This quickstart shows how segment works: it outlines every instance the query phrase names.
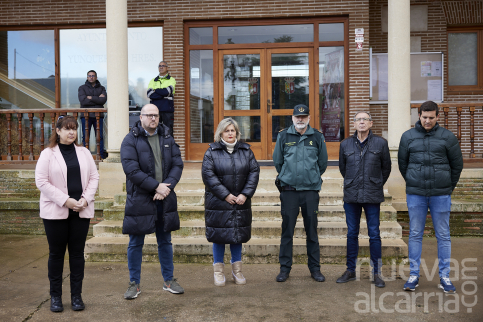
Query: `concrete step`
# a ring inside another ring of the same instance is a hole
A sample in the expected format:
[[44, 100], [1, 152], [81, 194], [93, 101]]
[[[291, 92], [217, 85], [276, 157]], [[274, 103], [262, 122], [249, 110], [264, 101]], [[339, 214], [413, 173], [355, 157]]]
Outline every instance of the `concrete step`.
[[[252, 221], [252, 238], [274, 238], [279, 239], [281, 235], [281, 221]], [[322, 222], [318, 224], [318, 234], [319, 238], [346, 238], [347, 232], [347, 226], [345, 222]], [[205, 222], [201, 220], [191, 220], [189, 221], [181, 221], [181, 229], [177, 231], [172, 232], [172, 237], [205, 237]], [[122, 221], [104, 221], [94, 226], [94, 236], [99, 237], [123, 237], [122, 230]], [[393, 239], [402, 237], [402, 229], [398, 222], [381, 222], [380, 225], [381, 238], [388, 238]], [[303, 222], [297, 222], [295, 230], [294, 236], [298, 238], [306, 238]], [[360, 233], [359, 238], [369, 238], [367, 229], [367, 225], [363, 223], [360, 228]]]
[[[201, 180], [201, 163], [193, 163], [185, 162], [185, 166], [182, 174], [181, 181], [188, 180]], [[274, 166], [260, 166], [260, 180], [273, 180], [277, 177], [277, 172]], [[338, 179], [342, 178], [338, 167], [334, 166], [332, 167], [328, 167], [326, 171], [322, 176], [322, 178], [325, 182], [326, 179]]]
[[[252, 198], [252, 206], [273, 206], [280, 205], [280, 194], [277, 192], [266, 192], [257, 190], [255, 194]], [[185, 192], [181, 191], [175, 193], [177, 194], [178, 206], [200, 206], [204, 205], [204, 192]], [[339, 192], [320, 192], [319, 205], [343, 205], [343, 191]], [[125, 205], [126, 195], [123, 194], [114, 196], [115, 201], [115, 205]], [[380, 205], [389, 206], [392, 202], [392, 198], [389, 194], [385, 193], [385, 201]]]
[[[176, 186], [176, 192], [205, 192], [205, 186], [201, 179], [187, 179], [185, 180], [181, 180]], [[322, 192], [343, 192], [343, 179], [325, 179], [322, 186]], [[274, 180], [260, 180], [257, 187], [257, 192], [276, 192], [278, 191], [274, 183]]]
[[[473, 201], [461, 200], [451, 200], [451, 212], [468, 213], [483, 213], [483, 200], [481, 199]], [[406, 201], [398, 201], [393, 203], [394, 208], [399, 212], [407, 212], [408, 210]], [[428, 216], [430, 213], [428, 209]]]
[[[270, 220], [281, 221], [280, 206], [252, 206], [252, 216], [254, 221], [258, 220], [262, 220], [266, 221]], [[345, 213], [342, 205], [337, 206], [319, 206], [319, 214], [318, 219], [320, 222], [329, 221], [340, 221], [345, 222]], [[204, 220], [204, 206], [178, 206], [179, 215], [181, 220]], [[103, 215], [105, 220], [123, 220], [124, 216], [124, 206], [114, 206], [105, 210]], [[382, 221], [397, 221], [397, 211], [391, 206], [381, 206], [380, 219]], [[302, 222], [302, 217], [300, 212], [298, 220]], [[365, 215], [363, 211], [363, 221]]]
[[[127, 253], [128, 237], [93, 237], [86, 242], [85, 253], [86, 260], [92, 262], [127, 261]], [[174, 263], [212, 263], [212, 245], [204, 237], [196, 238], [182, 238], [174, 237], [172, 240], [174, 252]], [[279, 247], [280, 239], [252, 238], [249, 242], [243, 245], [243, 262], [247, 264], [252, 263], [278, 263]], [[346, 264], [346, 239], [320, 239], [321, 263]], [[399, 261], [407, 257], [407, 246], [402, 239], [382, 239], [382, 261], [387, 264], [394, 260]], [[159, 262], [155, 237], [146, 237], [143, 252], [143, 262]], [[294, 238], [293, 249], [293, 263], [307, 263], [305, 238]], [[369, 239], [361, 239], [359, 243], [359, 257], [369, 257]], [[228, 247], [227, 256], [229, 253]]]
[[[10, 199], [6, 200], [2, 198], [0, 201], [0, 210], [20, 210], [35, 209], [39, 209], [39, 200], [30, 198], [20, 198]], [[103, 210], [112, 207], [114, 204], [113, 199], [96, 199], [94, 204], [95, 210]]]

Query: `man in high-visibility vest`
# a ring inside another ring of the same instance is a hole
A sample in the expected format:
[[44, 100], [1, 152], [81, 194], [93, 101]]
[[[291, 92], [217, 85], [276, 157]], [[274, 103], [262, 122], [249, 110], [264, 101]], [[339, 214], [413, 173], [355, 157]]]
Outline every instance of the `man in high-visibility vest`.
[[169, 75], [168, 66], [167, 62], [161, 61], [158, 67], [159, 75], [150, 81], [148, 87], [147, 96], [150, 100], [150, 102], [158, 107], [161, 122], [169, 127], [171, 136], [173, 136], [174, 114], [174, 95], [176, 82], [174, 78]]

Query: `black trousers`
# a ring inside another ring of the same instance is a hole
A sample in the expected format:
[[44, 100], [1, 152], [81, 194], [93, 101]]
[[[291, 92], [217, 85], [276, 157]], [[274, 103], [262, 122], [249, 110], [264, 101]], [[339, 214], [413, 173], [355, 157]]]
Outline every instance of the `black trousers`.
[[171, 136], [174, 137], [173, 127], [174, 125], [174, 113], [164, 112], [160, 112], [160, 116], [162, 123], [169, 127]]
[[300, 207], [302, 213], [304, 226], [306, 234], [306, 242], [308, 261], [308, 267], [311, 272], [320, 270], [320, 250], [317, 230], [318, 222], [319, 191], [309, 190], [311, 191], [282, 191], [280, 195], [281, 203], [282, 227], [282, 232], [279, 257], [281, 271], [290, 272], [292, 266], [293, 248], [293, 240], [294, 232]]
[[69, 252], [70, 281], [71, 291], [72, 295], [82, 293], [82, 284], [84, 276], [85, 259], [84, 258], [84, 249], [87, 235], [89, 228], [90, 219], [80, 218], [78, 213], [69, 209], [69, 218], [60, 220], [53, 220], [43, 219], [45, 229], [49, 246], [48, 275], [50, 283], [50, 296], [62, 296], [62, 279], [66, 246]]

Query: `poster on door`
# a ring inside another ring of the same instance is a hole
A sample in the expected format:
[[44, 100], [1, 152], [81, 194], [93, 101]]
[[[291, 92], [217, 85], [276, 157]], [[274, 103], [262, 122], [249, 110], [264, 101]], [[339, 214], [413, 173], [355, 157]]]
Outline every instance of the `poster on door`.
[[295, 78], [293, 77], [286, 77], [285, 79], [284, 77], [285, 85], [285, 93], [289, 94], [293, 94], [295, 91], [295, 84], [294, 82]]
[[250, 95], [257, 95], [258, 93], [258, 78], [249, 78], [249, 91]]
[[323, 71], [320, 93], [321, 98], [320, 102], [321, 106], [321, 129], [327, 142], [339, 142], [342, 134], [340, 126], [341, 122], [341, 108], [343, 108], [343, 91], [344, 81], [343, 77], [344, 65], [344, 51], [342, 49], [326, 54], [325, 57], [325, 65]]

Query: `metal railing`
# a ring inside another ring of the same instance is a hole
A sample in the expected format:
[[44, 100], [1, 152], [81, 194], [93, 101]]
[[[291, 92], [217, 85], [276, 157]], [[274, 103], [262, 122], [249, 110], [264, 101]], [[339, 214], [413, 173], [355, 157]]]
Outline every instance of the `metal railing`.
[[[444, 126], [446, 129], [450, 129], [450, 122], [453, 123], [456, 121], [456, 129], [455, 134], [462, 148], [463, 128], [463, 123], [468, 123], [466, 118], [461, 116], [465, 112], [469, 112], [469, 146], [470, 150], [469, 154], [469, 158], [476, 158], [475, 147], [475, 135], [479, 137], [483, 138], [483, 130], [475, 134], [475, 111], [478, 109], [483, 109], [483, 102], [467, 102], [461, 103], [453, 102], [455, 103], [448, 102], [450, 103], [439, 103], [438, 105], [444, 116]], [[411, 104], [411, 108], [419, 108], [421, 104]], [[454, 114], [456, 114], [456, 120], [454, 120]], [[478, 158], [482, 158], [481, 154]]]
[[[107, 112], [107, 109], [101, 108], [94, 108], [84, 109], [78, 108], [76, 109], [20, 109], [0, 110], [0, 127], [7, 130], [0, 133], [0, 144], [2, 148], [2, 152], [0, 158], [0, 164], [8, 164], [20, 162], [27, 163], [36, 162], [41, 152], [45, 147], [45, 133], [51, 133], [55, 128], [55, 124], [59, 116], [70, 114], [77, 118], [80, 112], [85, 114], [88, 119], [88, 113], [95, 113], [97, 125], [96, 129], [96, 154], [92, 157], [97, 161], [101, 161], [100, 150], [100, 120], [103, 114]], [[28, 136], [23, 132], [24, 124], [23, 126], [24, 115], [29, 119]], [[84, 135], [86, 146], [89, 150], [89, 135], [88, 126], [86, 126]], [[40, 120], [40, 125], [39, 134], [34, 128], [34, 118]], [[15, 148], [16, 154], [12, 153], [12, 144], [19, 144]], [[45, 123], [44, 121], [50, 118], [51, 122]], [[15, 130], [16, 127], [16, 135], [11, 135]], [[44, 128], [47, 123], [48, 129]]]

